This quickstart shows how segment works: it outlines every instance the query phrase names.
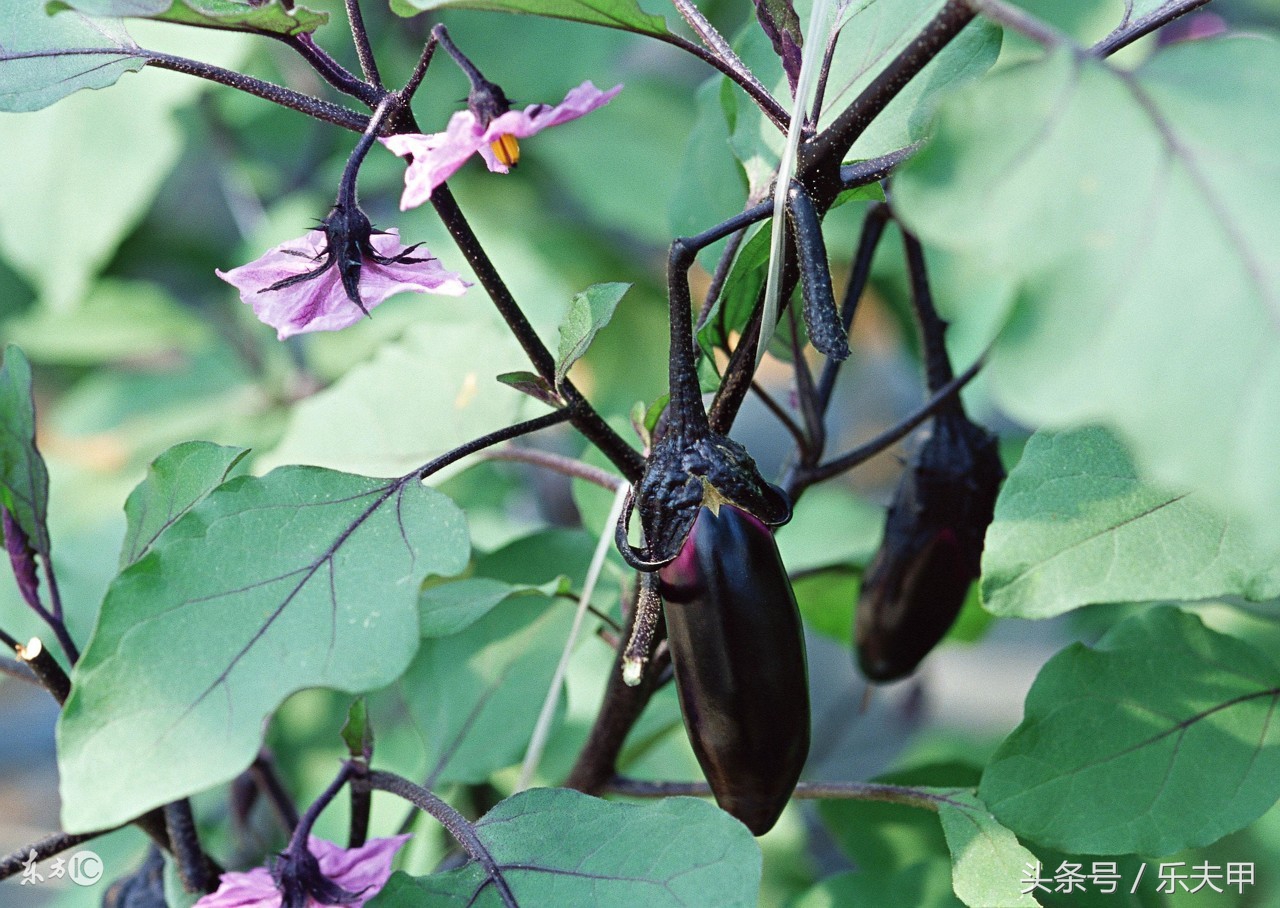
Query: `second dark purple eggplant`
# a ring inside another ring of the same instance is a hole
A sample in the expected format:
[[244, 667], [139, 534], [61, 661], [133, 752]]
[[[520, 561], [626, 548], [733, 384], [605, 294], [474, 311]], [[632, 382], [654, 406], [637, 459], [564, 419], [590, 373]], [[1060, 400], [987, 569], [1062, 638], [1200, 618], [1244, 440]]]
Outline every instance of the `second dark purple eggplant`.
[[908, 465], [889, 509], [883, 542], [865, 576], [856, 614], [855, 641], [861, 671], [872, 681], [891, 681], [910, 675], [955, 622], [972, 582], [978, 577], [985, 533], [993, 518], [994, 505], [1004, 473], [994, 436], [968, 420], [957, 403], [935, 417], [932, 433]]
[[689, 739], [718, 804], [759, 836], [773, 827], [793, 792], [808, 753], [810, 721], [806, 658], [801, 621], [791, 585], [771, 532], [762, 522], [731, 505], [721, 504], [718, 514], [703, 506], [680, 555], [660, 572], [668, 638], [679, 698]]

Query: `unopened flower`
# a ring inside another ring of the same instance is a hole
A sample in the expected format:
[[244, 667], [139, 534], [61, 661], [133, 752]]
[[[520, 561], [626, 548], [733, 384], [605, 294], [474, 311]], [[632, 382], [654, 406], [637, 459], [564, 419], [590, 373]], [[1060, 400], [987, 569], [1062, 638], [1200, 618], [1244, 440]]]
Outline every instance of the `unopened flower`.
[[533, 135], [547, 128], [573, 120], [605, 105], [622, 90], [621, 84], [603, 92], [588, 80], [570, 91], [559, 105], [534, 104], [520, 110], [510, 109], [496, 113], [493, 104], [477, 104], [474, 92], [468, 109], [454, 114], [444, 132], [425, 135], [419, 134], [394, 135], [380, 139], [387, 148], [399, 156], [412, 158], [406, 173], [401, 209], [406, 210], [420, 205], [473, 154], [479, 153], [491, 172], [505, 173], [519, 161], [519, 140]]
[[355, 323], [392, 295], [405, 291], [461, 295], [470, 284], [446, 269], [420, 244], [404, 247], [396, 230], [375, 231], [358, 207], [339, 205], [319, 227], [298, 239], [274, 248], [255, 261], [226, 272], [216, 271], [219, 277], [238, 288], [243, 302], [251, 306], [261, 321], [277, 329], [279, 340], [304, 332], [340, 330]]
[[305, 855], [295, 859], [287, 852], [278, 858], [273, 868], [259, 867], [246, 872], [229, 872], [222, 874], [220, 888], [196, 901], [195, 908], [316, 908], [323, 905], [342, 905], [360, 908], [380, 891], [390, 877], [392, 860], [409, 835], [401, 835], [388, 838], [374, 839], [357, 848], [347, 849], [311, 836]]

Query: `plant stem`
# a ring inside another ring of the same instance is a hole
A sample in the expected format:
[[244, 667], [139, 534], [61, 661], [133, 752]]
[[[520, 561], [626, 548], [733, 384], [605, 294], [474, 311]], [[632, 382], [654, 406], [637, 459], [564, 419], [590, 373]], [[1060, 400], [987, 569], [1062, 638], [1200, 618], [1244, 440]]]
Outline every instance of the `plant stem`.
[[251, 765], [249, 771], [255, 783], [271, 805], [277, 819], [287, 835], [291, 836], [298, 824], [299, 818], [296, 806], [279, 777], [273, 762], [265, 752], [261, 752]]
[[364, 23], [358, 0], [345, 0], [345, 4], [351, 32], [362, 72], [367, 82], [378, 89], [382, 89], [383, 85], [373, 52], [369, 36]]
[[189, 800], [183, 799], [165, 805], [163, 809], [166, 828], [183, 886], [186, 892], [207, 894], [217, 888], [218, 876], [201, 847]]
[[912, 302], [921, 337], [923, 357], [925, 363], [927, 387], [932, 395], [955, 379], [945, 342], [946, 324], [939, 316], [934, 305], [928, 278], [923, 249], [915, 236], [903, 229], [902, 234], [910, 282]]
[[54, 698], [60, 706], [64, 704], [70, 692], [71, 682], [66, 673], [49, 652], [38, 637], [34, 637], [25, 645], [17, 648], [18, 657], [28, 667], [39, 682]]
[[77, 834], [59, 832], [24, 847], [0, 859], [0, 880], [8, 878], [24, 870], [27, 865], [40, 862], [79, 845], [115, 831], [121, 827], [117, 826], [109, 829]]
[[485, 454], [485, 459], [501, 461], [519, 462], [545, 468], [569, 477], [581, 479], [610, 491], [615, 491], [623, 482], [620, 478], [602, 469], [575, 459], [554, 453], [532, 448], [508, 446], [490, 451]]
[[471, 454], [496, 444], [555, 425], [568, 421], [570, 417], [568, 410], [558, 410], [487, 434], [441, 455], [409, 474], [405, 479], [412, 478], [423, 480], [441, 469]]
[[507, 908], [519, 908], [515, 898], [494, 857], [478, 836], [474, 825], [448, 804], [430, 791], [396, 774], [377, 770], [369, 772], [368, 781], [371, 788], [394, 794], [408, 801], [440, 822], [472, 859], [478, 862], [484, 870], [489, 881], [494, 885]]
[[1134, 21], [1124, 23], [1109, 35], [1090, 49], [1092, 53], [1101, 57], [1109, 56], [1137, 40], [1188, 13], [1207, 4], [1211, 0], [1172, 0]]
[[[539, 374], [550, 384], [555, 385], [555, 361], [536, 333], [494, 266], [445, 183], [433, 190], [431, 202], [478, 278]], [[567, 377], [559, 386], [566, 403], [565, 411], [577, 429], [600, 449], [630, 482], [638, 481], [644, 470], [644, 458], [618, 435], [590, 405]]]
[[369, 766], [362, 760], [352, 760], [352, 774], [349, 787], [350, 801], [350, 816], [348, 840], [348, 848], [359, 848], [367, 842], [372, 803], [371, 792], [368, 782]]
[[667, 33], [662, 35], [652, 35], [659, 40], [681, 49], [702, 60], [727, 77], [745, 91], [755, 102], [765, 116], [775, 124], [781, 131], [785, 132], [789, 122], [789, 114], [762, 84], [749, 71], [739, 72], [712, 52], [676, 34]]
[[299, 820], [291, 835], [288, 851], [296, 853], [307, 848], [309, 836], [318, 817], [333, 800], [352, 775], [352, 767], [350, 761], [343, 763], [338, 773], [326, 788], [308, 807]]
[[358, 78], [315, 43], [314, 38], [309, 32], [294, 36], [281, 36], [282, 42], [297, 52], [326, 82], [339, 91], [357, 99], [371, 108], [375, 107], [385, 93], [380, 86], [376, 87]]

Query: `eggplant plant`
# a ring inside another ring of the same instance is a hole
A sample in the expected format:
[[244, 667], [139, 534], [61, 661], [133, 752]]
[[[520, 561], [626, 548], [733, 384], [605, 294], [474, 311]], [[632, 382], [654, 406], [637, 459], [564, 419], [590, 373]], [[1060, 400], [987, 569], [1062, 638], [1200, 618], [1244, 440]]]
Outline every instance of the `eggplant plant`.
[[[512, 0], [21, 0], [0, 19], [0, 327], [0, 518], [12, 579], [0, 587], [0, 723], [56, 768], [57, 790], [30, 791], [22, 827], [49, 831], [0, 859], [0, 904], [161, 908], [468, 905], [559, 906], [1081, 905], [1128, 891], [1134, 904], [1270, 904], [1280, 891], [1277, 617], [1280, 407], [1280, 128], [1280, 14], [1264, 0], [758, 0], [754, 3]], [[24, 685], [38, 691], [57, 742], [7, 709]], [[966, 692], [980, 695], [983, 715], [959, 716]]]

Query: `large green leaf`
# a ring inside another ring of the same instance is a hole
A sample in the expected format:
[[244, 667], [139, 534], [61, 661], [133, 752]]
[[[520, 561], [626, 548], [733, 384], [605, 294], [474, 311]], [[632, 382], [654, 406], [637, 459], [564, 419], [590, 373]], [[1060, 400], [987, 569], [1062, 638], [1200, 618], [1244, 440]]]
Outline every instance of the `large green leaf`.
[[[565, 789], [532, 789], [504, 800], [476, 823], [476, 831], [520, 904], [532, 906], [572, 905], [576, 908], [617, 908], [621, 906], [722, 908], [755, 906], [760, 882], [761, 854], [748, 830], [712, 804], [691, 798], [670, 798], [647, 804], [607, 802]], [[396, 873], [369, 908], [418, 908], [424, 904], [484, 908], [503, 905], [502, 899], [475, 863], [458, 870], [415, 879]]]
[[1273, 720], [1280, 694], [1280, 670], [1272, 660], [1244, 642], [1207, 629], [1196, 616], [1170, 608], [1153, 608], [1120, 623], [1094, 649], [1075, 643], [1045, 664], [1027, 697], [1025, 719], [1001, 745], [984, 773], [978, 793], [1000, 822], [1024, 838], [1074, 854], [1166, 854], [1185, 847], [1208, 844], [1258, 818], [1280, 797], [1280, 724]]
[[668, 33], [663, 17], [646, 14], [634, 0], [390, 0], [393, 11], [404, 16], [412, 16], [424, 11], [443, 9], [473, 9], [543, 16], [581, 22], [645, 34], [662, 36]]
[[[0, 196], [7, 200], [0, 221], [0, 254], [35, 288], [43, 305], [66, 311], [81, 301], [94, 278], [144, 213], [181, 151], [184, 134], [172, 115], [212, 83], [172, 73], [129, 81], [118, 92], [80, 92], [49, 108], [18, 117], [0, 117], [0, 141], [8, 165], [0, 169]], [[200, 29], [180, 29], [139, 21], [139, 31], [165, 30], [165, 50], [235, 69], [251, 37]], [[102, 87], [114, 79], [88, 85], [68, 72], [43, 73], [58, 86], [55, 94], [37, 94], [38, 103], [24, 103], [20, 110], [44, 106], [80, 87]], [[16, 61], [5, 62], [0, 53], [0, 85], [27, 86], [29, 75], [10, 77]], [[91, 63], [95, 73], [111, 74], [121, 69], [99, 55], [72, 58], [80, 65]], [[47, 19], [53, 23], [87, 21], [79, 13], [66, 12]], [[0, 47], [9, 47], [4, 29], [13, 27], [6, 16], [0, 16]], [[114, 28], [94, 20], [89, 30]], [[14, 4], [26, 11], [41, 4]]]
[[108, 592], [93, 636], [73, 676], [73, 690], [59, 721], [59, 757], [64, 827], [74, 831], [112, 826], [153, 807], [230, 779], [250, 763], [261, 743], [264, 721], [289, 694], [306, 687], [328, 686], [355, 693], [385, 686], [407, 667], [417, 647], [418, 586], [428, 573], [456, 573], [466, 565], [469, 548], [464, 518], [449, 499], [412, 478], [380, 480], [306, 467], [285, 467], [263, 477], [238, 477], [218, 487], [159, 536], [148, 553], [118, 576]]
[[1071, 432], [1034, 434], [1001, 491], [984, 549], [982, 587], [986, 608], [1000, 615], [1040, 619], [1092, 603], [1193, 600], [1234, 594], [1257, 601], [1280, 596], [1280, 564], [1256, 551], [1249, 534], [1198, 503], [1198, 496], [1172, 492], [1142, 480], [1122, 445], [1104, 429], [1090, 428]]
[[914, 908], [957, 908], [962, 904], [953, 893], [950, 870], [945, 860], [937, 858], [890, 871], [874, 867], [868, 867], [835, 875], [818, 883], [795, 902], [794, 908], [847, 908], [851, 906], [910, 906]]
[[149, 549], [160, 534], [228, 478], [231, 472], [248, 453], [247, 449], [216, 445], [211, 443], [194, 441], [175, 445], [161, 455], [149, 466], [147, 476], [130, 495], [124, 506], [127, 522], [127, 529], [120, 556], [120, 569], [124, 568], [141, 558]]
[[1000, 825], [974, 793], [965, 789], [945, 789], [936, 791], [939, 818], [952, 858], [952, 884], [957, 897], [973, 908], [1035, 906], [1040, 904], [1032, 894], [1022, 892], [1022, 878], [1027, 864], [1035, 862], [1035, 856], [1021, 845], [1014, 834]]
[[286, 4], [283, 0], [270, 0], [255, 2], [248, 0], [54, 0], [47, 5], [51, 12], [66, 9], [75, 9], [94, 16], [140, 17], [210, 28], [230, 29], [280, 35], [297, 35], [311, 32], [328, 21], [328, 14]]
[[141, 69], [146, 63], [119, 21], [92, 19], [75, 12], [50, 17], [40, 2], [9, 3], [0, 19], [0, 110], [20, 112], [41, 109], [83, 88], [97, 89], [111, 85], [124, 73]]
[[524, 396], [492, 380], [494, 375], [526, 362], [515, 341], [479, 299], [460, 302], [431, 300], [421, 301], [429, 319], [409, 330], [401, 340], [383, 346], [372, 360], [353, 369], [328, 388], [297, 405], [279, 446], [262, 459], [263, 466], [304, 463], [377, 475], [401, 474], [456, 446], [516, 421], [526, 402]]
[[1175, 44], [1134, 73], [1064, 52], [1000, 72], [946, 105], [934, 139], [895, 177], [895, 211], [924, 239], [966, 258], [971, 270], [1002, 276], [1006, 286], [979, 305], [955, 310], [939, 299], [945, 317], [962, 324], [984, 319], [1003, 325], [987, 371], [995, 394], [1014, 415], [1030, 423], [1061, 429], [1097, 421], [1119, 429], [1143, 473], [1159, 483], [1203, 493], [1205, 504], [1249, 517], [1270, 544], [1280, 543], [1280, 475], [1273, 466], [1280, 442], [1280, 288], [1280, 121], [1273, 115], [1280, 102], [1280, 44], [1263, 38], [1233, 38]]
[[36, 446], [36, 420], [30, 364], [19, 347], [8, 345], [0, 362], [0, 501], [11, 513], [28, 538], [30, 545], [48, 561], [51, 544], [47, 526], [48, 512], [48, 472], [44, 461]]
[[428, 787], [451, 782], [480, 783], [497, 771], [518, 762], [525, 751], [573, 619], [573, 608], [567, 603], [557, 605], [545, 595], [530, 593], [509, 596], [465, 629], [450, 636], [424, 639], [414, 661], [393, 689], [377, 697], [386, 714], [404, 704], [425, 749], [425, 776]]

